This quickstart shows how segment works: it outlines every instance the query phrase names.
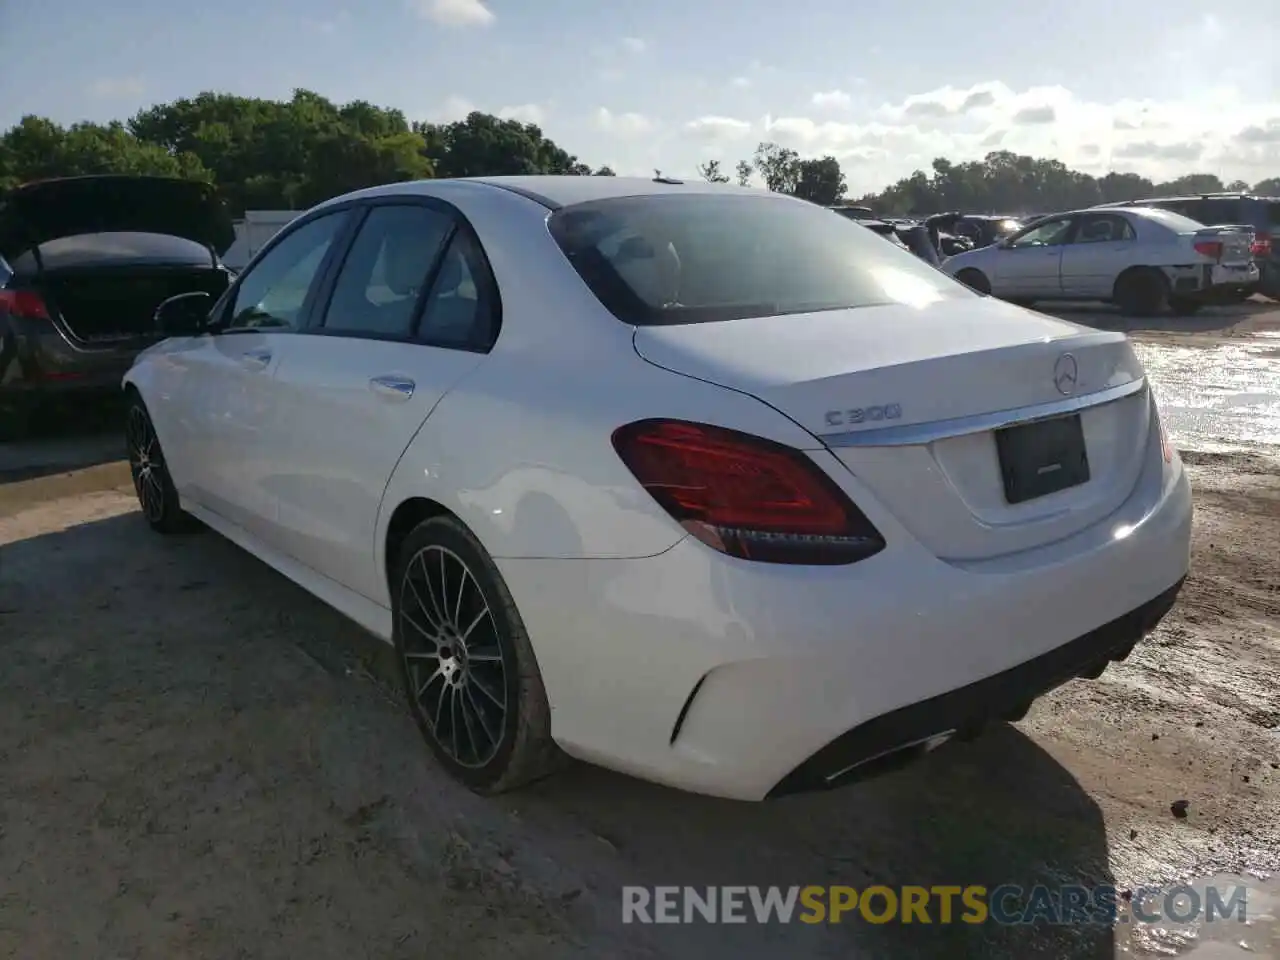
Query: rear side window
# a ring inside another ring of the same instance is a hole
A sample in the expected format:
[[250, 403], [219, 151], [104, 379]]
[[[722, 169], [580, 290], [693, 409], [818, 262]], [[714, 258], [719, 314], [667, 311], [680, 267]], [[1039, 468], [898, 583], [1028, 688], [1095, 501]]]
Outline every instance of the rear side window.
[[1280, 202], [1267, 202], [1266, 205], [1269, 225], [1273, 228], [1280, 229]]
[[569, 206], [552, 214], [548, 228], [568, 260], [602, 304], [623, 322], [636, 325], [665, 325], [783, 315], [896, 303], [915, 304], [977, 296], [965, 287], [897, 246], [885, 242], [871, 231], [823, 207], [782, 197], [735, 194], [665, 194], [601, 200]]

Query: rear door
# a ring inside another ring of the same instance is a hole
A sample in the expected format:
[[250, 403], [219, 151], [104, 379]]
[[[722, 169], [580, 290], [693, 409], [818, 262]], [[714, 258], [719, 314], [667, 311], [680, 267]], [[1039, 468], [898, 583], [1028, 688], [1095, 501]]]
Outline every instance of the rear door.
[[[277, 375], [281, 411], [271, 443], [277, 467], [267, 481], [279, 498], [277, 537], [283, 550], [325, 576], [371, 599], [377, 596], [374, 531], [385, 488], [403, 452], [443, 395], [482, 362], [496, 335], [499, 318], [498, 291], [477, 237], [456, 209], [442, 203], [401, 201], [370, 206], [343, 261], [326, 284], [325, 302], [304, 335], [289, 338]], [[423, 477], [424, 495], [429, 495], [430, 478]]]
[[996, 296], [1012, 298], [1028, 297], [1051, 298], [1063, 295], [1060, 273], [1063, 250], [1072, 230], [1072, 217], [1055, 217], [1038, 224], [1013, 238], [1008, 245], [996, 251], [992, 291]]
[[1122, 271], [1136, 262], [1137, 241], [1135, 231], [1126, 218], [1116, 213], [1081, 214], [1069, 243], [1063, 246], [1061, 265], [1061, 281], [1064, 295], [1072, 298], [1105, 299], [1112, 295], [1115, 280]]
[[343, 210], [312, 219], [291, 230], [251, 265], [228, 294], [212, 333], [172, 358], [180, 366], [177, 429], [184, 493], [262, 540], [268, 540], [276, 516], [276, 494], [270, 482], [278, 468], [272, 438], [280, 423], [274, 379], [283, 345], [297, 334], [315, 297], [325, 265], [343, 233], [349, 214]]

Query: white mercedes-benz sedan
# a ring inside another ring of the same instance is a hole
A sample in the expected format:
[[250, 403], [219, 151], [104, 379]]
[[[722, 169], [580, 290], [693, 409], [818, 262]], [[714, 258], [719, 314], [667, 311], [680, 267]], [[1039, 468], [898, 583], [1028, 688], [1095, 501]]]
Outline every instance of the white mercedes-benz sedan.
[[1124, 335], [1090, 330], [984, 297], [847, 219], [796, 198], [714, 184], [604, 177], [535, 177], [405, 182], [338, 197], [299, 216], [262, 249], [219, 300], [192, 293], [164, 302], [156, 316], [165, 338], [144, 353], [126, 377], [130, 462], [145, 519], [161, 533], [201, 520], [395, 647], [412, 711], [441, 765], [476, 791], [498, 793], [550, 772], [565, 754], [687, 790], [749, 800], [842, 784], [1024, 712], [1037, 695], [1124, 657], [1170, 608], [1188, 569], [1192, 496], [1179, 459], [1164, 435], [1144, 371]]

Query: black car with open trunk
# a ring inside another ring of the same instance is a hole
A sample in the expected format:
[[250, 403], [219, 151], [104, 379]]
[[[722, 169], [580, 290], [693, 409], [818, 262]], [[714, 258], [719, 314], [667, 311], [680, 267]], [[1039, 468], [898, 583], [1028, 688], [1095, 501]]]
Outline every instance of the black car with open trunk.
[[234, 226], [224, 202], [210, 184], [171, 178], [116, 175], [100, 175], [43, 180], [22, 185], [0, 199], [0, 438], [22, 432], [36, 411], [53, 401], [119, 392], [121, 378], [138, 352], [161, 336], [154, 323], [154, 310], [164, 300], [179, 293], [201, 291], [217, 296], [227, 288], [230, 276], [218, 257], [234, 241]]

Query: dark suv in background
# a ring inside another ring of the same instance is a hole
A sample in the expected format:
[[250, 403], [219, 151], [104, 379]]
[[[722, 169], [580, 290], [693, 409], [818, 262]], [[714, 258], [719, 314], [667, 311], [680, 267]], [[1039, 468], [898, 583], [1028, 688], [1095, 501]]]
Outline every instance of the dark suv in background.
[[1255, 229], [1253, 254], [1261, 273], [1259, 292], [1274, 299], [1280, 297], [1280, 197], [1262, 197], [1240, 193], [1220, 193], [1194, 196], [1162, 197], [1108, 204], [1103, 206], [1136, 206], [1153, 207], [1177, 212], [1207, 226], [1229, 225], [1248, 225]]
[[105, 175], [44, 180], [19, 186], [0, 199], [0, 440], [23, 434], [37, 411], [56, 400], [83, 400], [119, 393], [121, 380], [137, 353], [158, 338], [153, 315], [159, 303], [179, 293], [204, 290], [216, 298], [227, 288], [230, 276], [218, 257], [234, 240], [234, 224], [221, 198], [210, 184], [169, 178]]

